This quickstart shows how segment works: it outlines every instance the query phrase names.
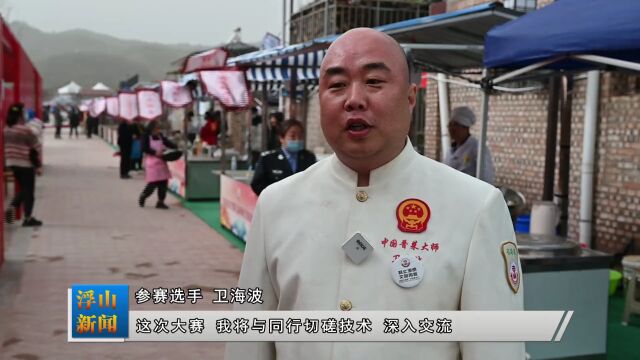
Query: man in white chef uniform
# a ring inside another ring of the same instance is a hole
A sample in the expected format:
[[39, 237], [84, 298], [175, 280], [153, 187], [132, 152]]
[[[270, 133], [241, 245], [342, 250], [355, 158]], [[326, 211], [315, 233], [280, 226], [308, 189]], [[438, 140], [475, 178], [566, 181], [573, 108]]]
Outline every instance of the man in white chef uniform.
[[[454, 311], [459, 310], [523, 310], [520, 262], [517, 256], [514, 233], [507, 208], [500, 192], [492, 186], [418, 154], [407, 138], [416, 97], [416, 86], [410, 83], [408, 66], [403, 50], [393, 39], [375, 30], [360, 28], [347, 31], [330, 46], [321, 66], [320, 88], [321, 124], [325, 137], [336, 154], [304, 171], [268, 187], [260, 196], [254, 215], [239, 282], [241, 288], [262, 288], [263, 304], [238, 305], [235, 310], [341, 310], [345, 311], [394, 310]], [[407, 343], [321, 342], [229, 342], [227, 346], [226, 360], [287, 359], [295, 360], [310, 359], [361, 360], [365, 359], [510, 360], [524, 359], [524, 343], [418, 342]], [[416, 275], [409, 279], [400, 278], [393, 268], [406, 261], [417, 268]], [[363, 260], [350, 244], [365, 239], [370, 250]]]
[[[470, 128], [475, 124], [476, 120], [475, 115], [469, 107], [464, 106], [453, 109], [450, 121], [448, 127], [452, 140], [452, 145], [450, 150], [445, 159], [445, 164], [471, 176], [476, 176], [477, 168], [477, 161], [479, 145], [479, 141], [470, 133]], [[495, 184], [495, 176], [494, 167], [489, 148], [485, 146], [484, 157], [484, 167], [480, 179], [491, 184]]]

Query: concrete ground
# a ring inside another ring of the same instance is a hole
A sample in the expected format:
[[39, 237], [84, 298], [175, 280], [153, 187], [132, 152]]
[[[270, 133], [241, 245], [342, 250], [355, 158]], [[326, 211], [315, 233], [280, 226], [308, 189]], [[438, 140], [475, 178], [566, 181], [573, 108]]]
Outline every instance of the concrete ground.
[[[89, 344], [67, 343], [67, 290], [73, 283], [113, 283], [129, 285], [131, 310], [229, 310], [229, 305], [210, 304], [213, 297], [212, 288], [228, 288], [236, 286], [242, 255], [221, 236], [181, 206], [179, 200], [170, 195], [167, 202], [171, 210], [154, 209], [155, 195], [147, 201], [147, 206], [141, 209], [137, 205], [137, 197], [144, 185], [143, 174], [134, 174], [132, 180], [120, 180], [118, 174], [118, 157], [114, 157], [112, 148], [99, 138], [53, 139], [53, 129], [47, 129], [44, 154], [45, 172], [37, 181], [35, 216], [45, 222], [42, 228], [22, 228], [17, 224], [5, 226], [6, 259], [0, 270], [0, 359], [197, 359], [223, 359], [224, 343], [170, 342], [159, 343]], [[202, 288], [206, 299], [194, 305], [174, 305], [134, 304], [133, 293], [141, 287], [149, 289], [160, 287]]]

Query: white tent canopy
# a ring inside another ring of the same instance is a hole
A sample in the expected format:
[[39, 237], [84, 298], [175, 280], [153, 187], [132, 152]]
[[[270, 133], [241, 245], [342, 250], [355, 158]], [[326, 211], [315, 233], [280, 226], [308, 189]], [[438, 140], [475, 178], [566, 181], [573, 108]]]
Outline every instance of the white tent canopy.
[[101, 91], [111, 91], [111, 89], [107, 86], [101, 82], [97, 82], [92, 88], [92, 90]]
[[69, 94], [78, 94], [81, 92], [82, 88], [81, 86], [73, 81], [72, 81], [68, 84], [58, 89], [58, 94], [62, 95]]

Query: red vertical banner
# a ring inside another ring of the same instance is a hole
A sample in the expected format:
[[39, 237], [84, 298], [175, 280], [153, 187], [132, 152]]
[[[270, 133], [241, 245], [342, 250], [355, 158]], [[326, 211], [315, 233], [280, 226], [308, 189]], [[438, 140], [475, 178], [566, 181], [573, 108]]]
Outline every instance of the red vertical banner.
[[203, 70], [219, 69], [225, 67], [228, 54], [227, 50], [220, 48], [215, 48], [210, 50], [189, 56], [185, 61], [183, 65], [182, 73], [188, 73]]
[[153, 90], [146, 89], [142, 90], [137, 90], [138, 114], [142, 119], [147, 120], [154, 120], [162, 115], [163, 111], [162, 106], [160, 95], [157, 91]]
[[119, 115], [119, 104], [118, 97], [110, 97], [106, 99], [106, 106], [107, 114], [113, 117], [118, 117]]
[[251, 96], [245, 77], [244, 71], [238, 70], [226, 70], [222, 71], [203, 71], [199, 73], [200, 78], [204, 86], [207, 93], [219, 100], [225, 109], [232, 110], [245, 109], [249, 107], [252, 101]]
[[121, 93], [118, 95], [119, 107], [119, 117], [123, 119], [131, 122], [138, 117], [138, 101], [136, 93]]
[[89, 111], [92, 104], [92, 100], [83, 100], [78, 107], [78, 108], [81, 112], [85, 112]]
[[162, 102], [172, 107], [177, 108], [183, 107], [188, 105], [193, 102], [192, 96], [190, 90], [186, 86], [182, 86], [178, 83], [173, 81], [162, 81], [161, 86]]
[[93, 100], [89, 108], [90, 115], [93, 117], [97, 117], [101, 115], [106, 109], [106, 102], [105, 98], [101, 97]]

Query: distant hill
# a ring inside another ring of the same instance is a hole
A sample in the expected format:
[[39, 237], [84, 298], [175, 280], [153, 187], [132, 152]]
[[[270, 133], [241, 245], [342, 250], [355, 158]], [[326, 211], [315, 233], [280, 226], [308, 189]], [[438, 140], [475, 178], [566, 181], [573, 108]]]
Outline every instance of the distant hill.
[[43, 77], [45, 90], [51, 92], [72, 80], [84, 87], [90, 87], [100, 81], [115, 89], [119, 82], [138, 73], [141, 81], [157, 81], [165, 78], [167, 72], [176, 69], [170, 63], [192, 52], [207, 49], [211, 46], [195, 46], [183, 44], [169, 45], [130, 40], [125, 40], [85, 30], [73, 30], [55, 33], [46, 33], [21, 22], [13, 22], [10, 26]]

